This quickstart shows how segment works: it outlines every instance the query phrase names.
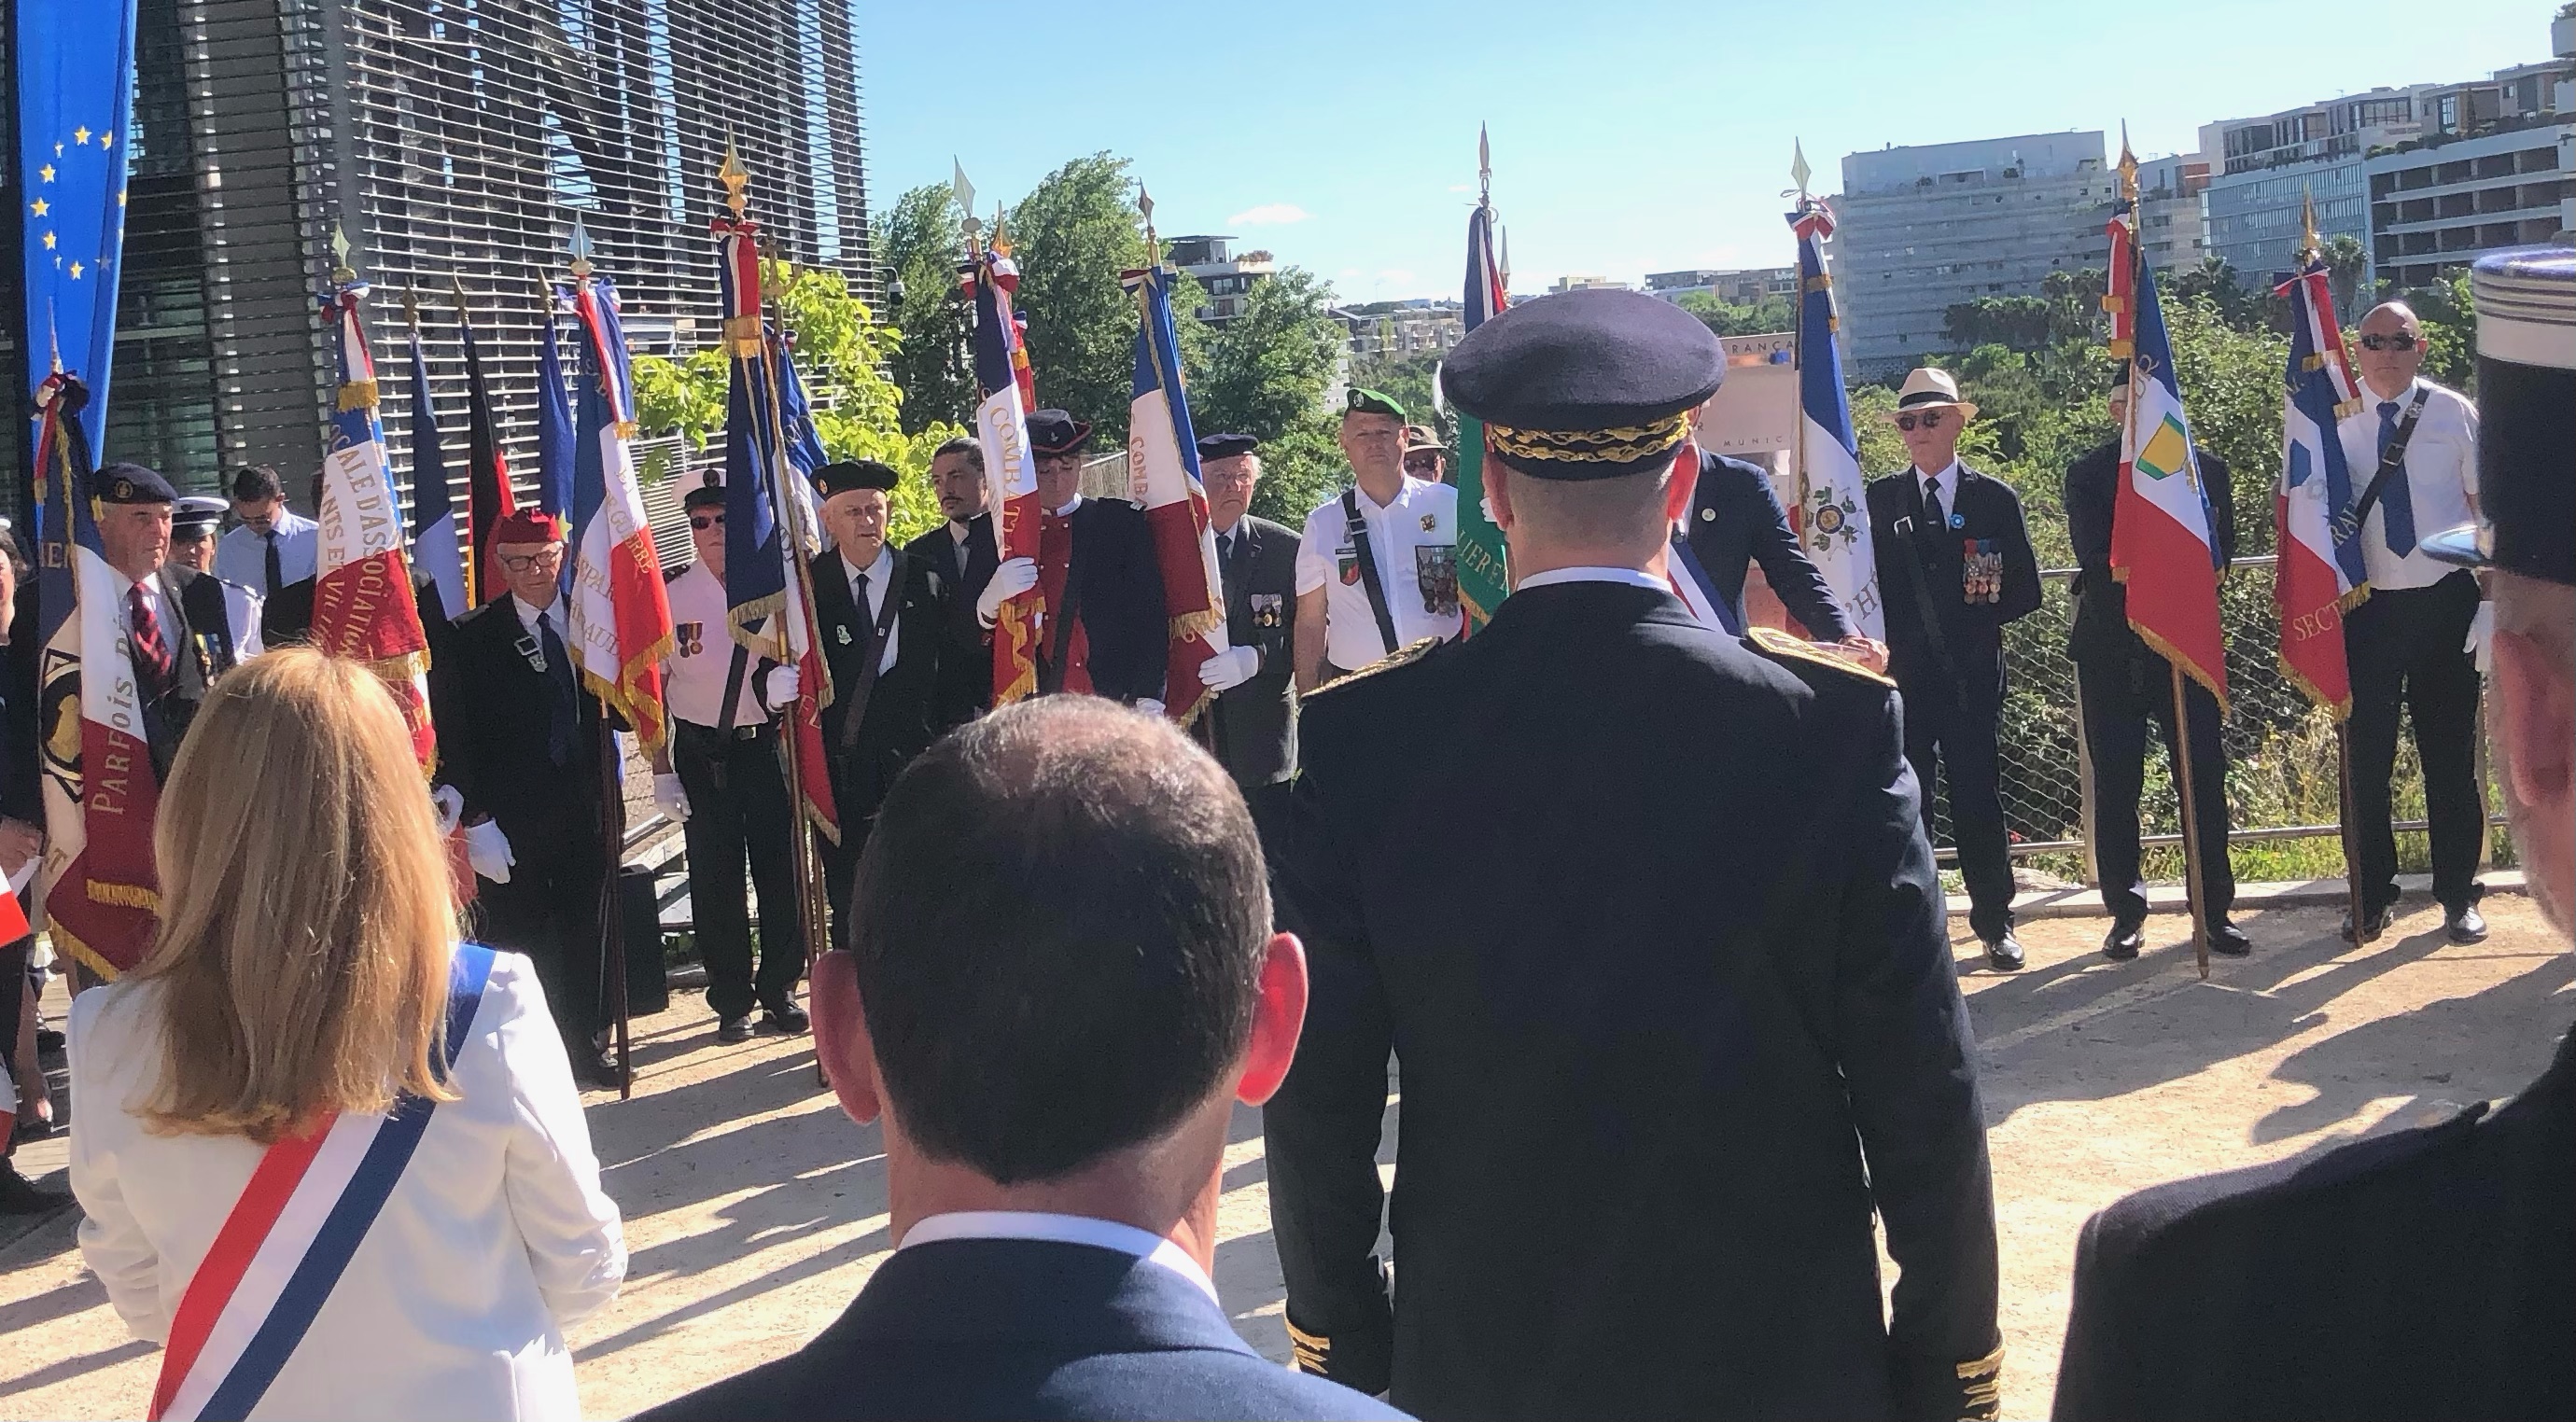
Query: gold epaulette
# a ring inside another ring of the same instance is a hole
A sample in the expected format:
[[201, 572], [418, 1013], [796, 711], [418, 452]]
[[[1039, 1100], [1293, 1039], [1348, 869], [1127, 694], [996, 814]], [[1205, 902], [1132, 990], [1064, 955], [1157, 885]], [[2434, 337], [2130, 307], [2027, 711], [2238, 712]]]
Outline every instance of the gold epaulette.
[[1963, 1422], [1993, 1422], [2000, 1416], [2001, 1369], [2005, 1348], [2000, 1344], [1986, 1356], [1956, 1365], [1956, 1376], [1964, 1388]]
[[1840, 654], [1831, 647], [1810, 642], [1773, 628], [1757, 626], [1750, 630], [1743, 641], [1752, 649], [1777, 660], [1801, 662], [1829, 667], [1846, 674], [1891, 688], [1897, 685], [1892, 679]]
[[1419, 661], [1444, 642], [1439, 638], [1423, 638], [1366, 666], [1349, 672], [1302, 694], [1301, 699], [1308, 699], [1349, 685], [1360, 680]]

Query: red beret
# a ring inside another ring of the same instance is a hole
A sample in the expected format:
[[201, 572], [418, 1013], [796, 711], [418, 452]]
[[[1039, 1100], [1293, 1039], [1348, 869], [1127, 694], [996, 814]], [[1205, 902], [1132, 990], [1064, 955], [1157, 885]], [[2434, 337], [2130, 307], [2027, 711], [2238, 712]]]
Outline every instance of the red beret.
[[564, 537], [559, 520], [555, 515], [541, 509], [527, 508], [516, 510], [500, 519], [494, 526], [492, 541], [497, 544], [530, 544], [560, 542]]

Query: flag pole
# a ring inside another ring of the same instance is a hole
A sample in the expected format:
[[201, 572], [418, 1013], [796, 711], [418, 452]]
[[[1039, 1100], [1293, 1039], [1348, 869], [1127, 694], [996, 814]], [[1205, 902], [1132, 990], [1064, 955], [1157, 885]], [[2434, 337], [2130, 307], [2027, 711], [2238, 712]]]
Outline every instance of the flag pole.
[[[1794, 532], [1802, 557], [1810, 550], [1808, 522], [1812, 505], [1804, 433], [1807, 422], [1802, 390], [1805, 378], [1804, 317], [1807, 295], [1803, 265], [1805, 237], [1799, 236], [1797, 259], [1792, 268], [1800, 274], [1793, 307], [1792, 335], [1792, 370], [1800, 386], [1792, 425], [1794, 482], [1798, 505], [1791, 515]], [[1802, 144], [1793, 138], [1792, 175], [1797, 184], [1796, 209], [1803, 218], [1810, 202], [1808, 183], [1812, 173], [1803, 156]], [[1817, 249], [1821, 276], [1822, 257], [1820, 240]]]

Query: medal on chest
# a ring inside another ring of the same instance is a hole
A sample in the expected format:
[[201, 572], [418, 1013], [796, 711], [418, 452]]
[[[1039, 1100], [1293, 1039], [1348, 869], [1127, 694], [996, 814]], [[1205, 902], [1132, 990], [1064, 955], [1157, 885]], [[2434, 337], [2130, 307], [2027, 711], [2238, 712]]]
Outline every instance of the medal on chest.
[[1963, 544], [1962, 584], [1964, 601], [1969, 604], [1999, 604], [2002, 582], [2002, 560], [1998, 539], [1964, 539]]

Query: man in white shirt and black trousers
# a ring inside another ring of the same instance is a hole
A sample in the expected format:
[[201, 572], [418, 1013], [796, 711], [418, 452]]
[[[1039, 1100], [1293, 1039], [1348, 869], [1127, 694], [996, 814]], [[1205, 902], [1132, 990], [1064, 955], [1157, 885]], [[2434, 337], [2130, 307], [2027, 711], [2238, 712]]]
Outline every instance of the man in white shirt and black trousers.
[[2470, 642], [2483, 634], [2481, 593], [2473, 573], [2429, 557], [2419, 537], [2475, 520], [2478, 411], [2464, 396], [2419, 377], [2426, 346], [2418, 318], [2405, 304], [2388, 301], [2368, 312], [2360, 325], [2361, 408], [2337, 426], [2358, 486], [2355, 504], [2371, 596], [2344, 615], [2352, 692], [2352, 804], [2364, 920], [2342, 926], [2346, 941], [2371, 942], [2393, 921], [2398, 890], [2391, 787], [2401, 702], [2409, 711], [2422, 770], [2430, 836], [2433, 897], [2442, 905], [2450, 942], [2473, 944], [2486, 936], [2475, 877], [2485, 829], [2484, 797], [2477, 783], [2476, 743], [2480, 680]]
[[[683, 827], [694, 932], [708, 976], [707, 1003], [718, 1019], [718, 1042], [739, 1043], [752, 1037], [751, 1008], [764, 1008], [761, 1029], [788, 1035], [806, 1030], [808, 1018], [792, 999], [805, 962], [791, 855], [792, 806], [782, 769], [775, 713], [797, 695], [797, 670], [758, 657], [731, 636], [726, 581], [725, 489], [712, 478], [683, 498], [696, 560], [669, 581], [667, 591], [674, 627], [673, 653], [662, 663], [673, 734], [653, 776], [656, 802]], [[745, 881], [746, 853], [760, 905], [761, 953], [755, 980]]]
[[1405, 407], [1381, 392], [1355, 387], [1349, 392], [1338, 439], [1354, 473], [1355, 486], [1314, 509], [1306, 519], [1298, 563], [1294, 643], [1295, 676], [1300, 693], [1374, 663], [1420, 640], [1453, 640], [1464, 630], [1456, 566], [1456, 487], [1409, 476], [1403, 464], [1408, 438]]

